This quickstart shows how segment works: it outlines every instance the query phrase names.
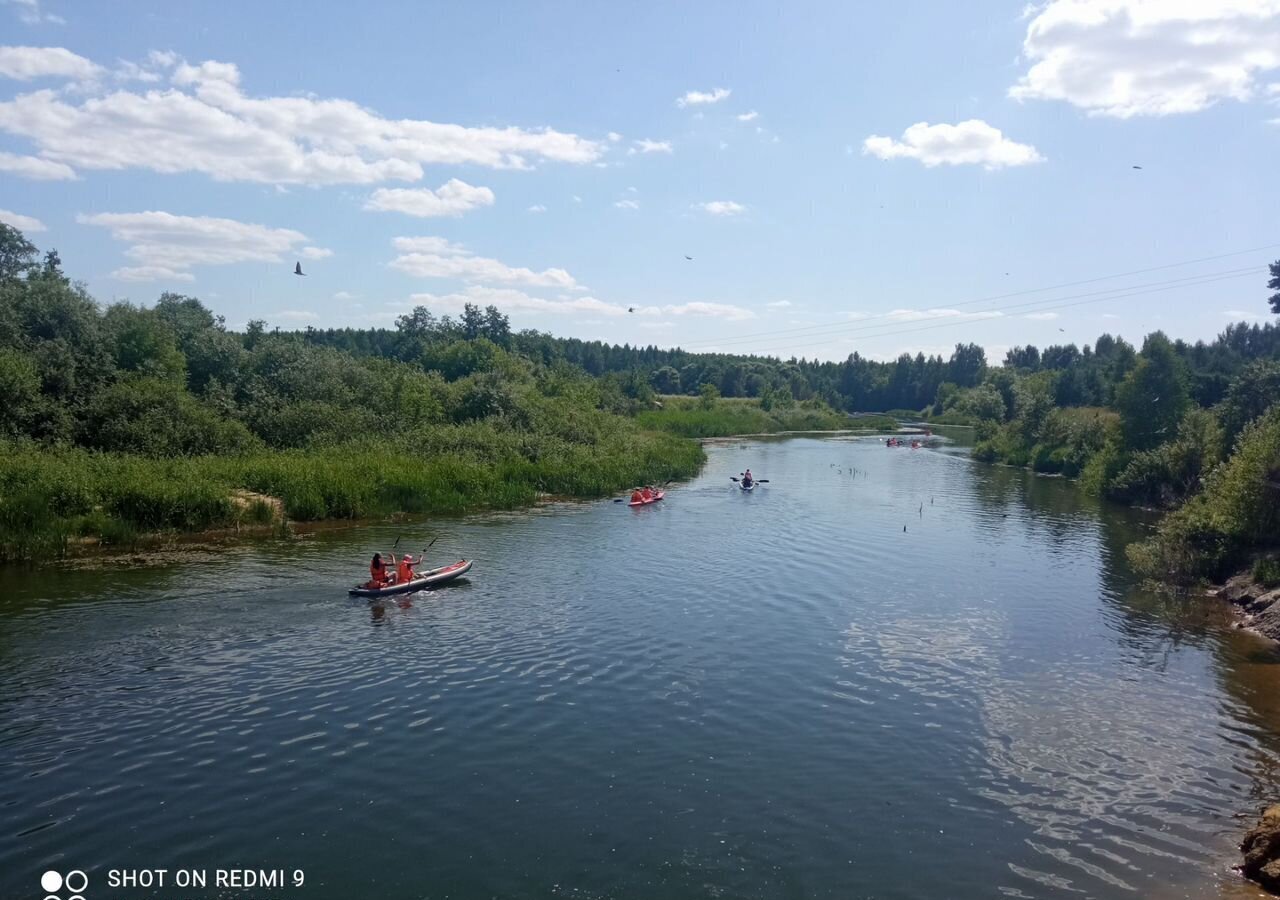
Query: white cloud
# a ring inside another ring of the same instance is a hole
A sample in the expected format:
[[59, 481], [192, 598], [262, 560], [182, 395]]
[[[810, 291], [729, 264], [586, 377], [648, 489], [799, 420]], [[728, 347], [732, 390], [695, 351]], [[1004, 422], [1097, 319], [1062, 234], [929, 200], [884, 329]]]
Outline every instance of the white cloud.
[[21, 21], [29, 25], [35, 25], [46, 22], [56, 24], [66, 24], [66, 20], [61, 16], [51, 13], [44, 13], [40, 6], [39, 0], [0, 0], [0, 4], [8, 5], [16, 8], [16, 14]]
[[697, 105], [705, 105], [717, 103], [727, 98], [731, 93], [731, 89], [716, 88], [708, 92], [692, 90], [687, 92], [681, 97], [676, 100], [676, 105], [681, 108]]
[[0, 221], [25, 233], [43, 232], [48, 229], [39, 219], [17, 213], [4, 209], [0, 209]]
[[541, 213], [547, 211], [547, 206], [540, 204], [536, 204], [529, 206], [527, 211], [531, 213]]
[[35, 180], [66, 180], [73, 179], [77, 176], [72, 168], [63, 164], [35, 157], [18, 155], [0, 151], [0, 172]]
[[286, 309], [275, 312], [271, 317], [275, 319], [294, 320], [313, 320], [319, 318], [315, 312], [307, 310], [300, 310]]
[[908, 309], [896, 309], [885, 314], [885, 318], [898, 322], [909, 322], [939, 319], [982, 319], [1003, 317], [1003, 313], [995, 311], [963, 312], [959, 310], [946, 308], [935, 308], [926, 310]]
[[515, 284], [576, 290], [581, 288], [570, 274], [562, 268], [550, 268], [539, 272], [526, 268], [509, 266], [499, 260], [476, 256], [463, 246], [438, 237], [398, 237], [392, 243], [399, 254], [390, 264], [393, 268], [413, 276], [427, 278], [452, 278], [480, 284]]
[[747, 208], [743, 205], [733, 201], [720, 200], [695, 204], [695, 208], [700, 209], [711, 215], [718, 216], [736, 216], [745, 213]]
[[1231, 310], [1225, 310], [1222, 314], [1226, 317], [1233, 320], [1261, 320], [1265, 317], [1261, 314], [1253, 311]]
[[583, 202], [581, 196], [577, 195], [573, 195], [572, 198], [573, 202], [579, 204]]
[[622, 135], [616, 132], [610, 131], [607, 135], [607, 139], [611, 142], [615, 143], [621, 141], [623, 137]]
[[639, 209], [639, 203], [630, 199], [623, 199], [617, 201], [613, 204], [616, 208], [634, 210]]
[[146, 211], [135, 213], [105, 213], [77, 216], [77, 223], [107, 228], [114, 239], [130, 244], [124, 254], [140, 265], [118, 269], [112, 276], [125, 280], [153, 280], [163, 278], [192, 281], [191, 268], [200, 265], [224, 265], [245, 262], [280, 262], [306, 241], [305, 235], [290, 229], [275, 228], [223, 218], [182, 216], [160, 211]]
[[1055, 312], [1040, 312], [1038, 313], [1030, 313], [1025, 315], [1026, 319], [1038, 321], [1049, 321], [1059, 319], [1059, 314]]
[[751, 319], [755, 317], [750, 310], [727, 304], [696, 302], [675, 305], [643, 306], [607, 302], [591, 296], [562, 296], [552, 299], [533, 296], [521, 290], [473, 285], [462, 291], [446, 294], [416, 293], [410, 296], [408, 306], [423, 305], [433, 309], [448, 312], [460, 311], [466, 303], [483, 306], [492, 304], [504, 310], [553, 314], [589, 314], [615, 318], [631, 316], [640, 317], [637, 326], [650, 319], [665, 316], [687, 316], [719, 318], [735, 321]]
[[111, 277], [124, 281], [135, 281], [144, 282], [164, 280], [192, 282], [196, 279], [191, 273], [178, 271], [164, 266], [139, 266], [137, 267], [122, 267], [111, 273]]
[[350, 301], [355, 299], [359, 296], [346, 291], [338, 291], [332, 295], [332, 299], [342, 302]]
[[304, 258], [311, 260], [317, 260], [330, 257], [333, 253], [332, 249], [309, 246], [305, 246], [300, 251], [300, 255]]
[[743, 122], [748, 122], [753, 121], [758, 118], [758, 112], [754, 110], [746, 113], [740, 114], [736, 116], [737, 120]]
[[95, 63], [64, 48], [51, 47], [4, 46], [0, 50], [0, 76], [21, 81], [27, 81], [39, 78], [58, 78], [78, 80], [85, 80], [97, 77], [103, 70]]
[[363, 207], [367, 210], [398, 212], [418, 217], [457, 217], [477, 207], [493, 205], [495, 198], [493, 191], [486, 187], [475, 187], [454, 177], [433, 192], [430, 188], [410, 189], [377, 189]]
[[881, 159], [908, 158], [916, 159], [928, 167], [940, 165], [982, 164], [987, 169], [1024, 165], [1044, 161], [1034, 147], [1009, 140], [997, 129], [983, 121], [974, 119], [953, 125], [945, 124], [931, 125], [925, 122], [916, 123], [905, 130], [901, 143], [889, 137], [871, 136], [864, 141], [863, 152]]
[[1009, 93], [1013, 98], [1063, 100], [1092, 114], [1123, 118], [1197, 112], [1223, 99], [1248, 100], [1257, 93], [1259, 75], [1280, 68], [1280, 2], [1276, 0], [1052, 0], [1034, 11], [1023, 44], [1023, 57], [1032, 65]]
[[634, 142], [633, 147], [629, 150], [629, 154], [642, 153], [640, 154], [657, 153], [662, 153], [669, 154], [673, 153], [673, 144], [669, 141], [656, 141], [648, 139], [641, 139]]
[[788, 300], [780, 300], [767, 303], [766, 306], [770, 308], [790, 308], [793, 304]]
[[[472, 127], [414, 119], [388, 119], [349, 100], [291, 96], [254, 97], [243, 92], [237, 66], [211, 60], [194, 66], [160, 53], [148, 60], [153, 70], [161, 66], [169, 83], [142, 92], [89, 85], [74, 93], [37, 90], [0, 103], [0, 131], [33, 141], [41, 157], [83, 169], [112, 170], [139, 168], [165, 173], [200, 172], [220, 181], [242, 181], [281, 184], [368, 184], [391, 180], [416, 181], [423, 177], [423, 165], [446, 164], [522, 169], [539, 160], [581, 164], [596, 161], [604, 151], [600, 143], [548, 128]], [[0, 71], [25, 78], [45, 74], [81, 79], [101, 68], [59, 47], [32, 55], [29, 48], [5, 48], [9, 55], [0, 55]]]

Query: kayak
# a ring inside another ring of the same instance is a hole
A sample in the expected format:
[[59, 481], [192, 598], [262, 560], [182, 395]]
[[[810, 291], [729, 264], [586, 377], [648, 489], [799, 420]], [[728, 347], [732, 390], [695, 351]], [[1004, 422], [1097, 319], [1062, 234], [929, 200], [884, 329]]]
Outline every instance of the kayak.
[[349, 590], [349, 595], [373, 598], [411, 593], [449, 582], [465, 574], [471, 570], [473, 562], [468, 560], [459, 560], [458, 562], [445, 566], [419, 573], [416, 578], [408, 582], [393, 584], [380, 588], [370, 588], [364, 585], [358, 585]]
[[756, 481], [749, 484], [739, 483], [739, 486], [742, 491], [747, 492], [753, 491], [756, 485]]
[[628, 501], [628, 506], [635, 507], [649, 505], [657, 502], [663, 499], [665, 495], [665, 491], [659, 491], [647, 499], [642, 499], [638, 501]]

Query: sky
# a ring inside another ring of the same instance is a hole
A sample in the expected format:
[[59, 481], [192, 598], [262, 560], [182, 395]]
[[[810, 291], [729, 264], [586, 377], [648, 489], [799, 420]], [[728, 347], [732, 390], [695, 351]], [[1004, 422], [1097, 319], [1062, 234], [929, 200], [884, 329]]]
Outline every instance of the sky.
[[957, 341], [983, 343], [994, 362], [1014, 344], [1086, 343], [1105, 331], [1137, 342], [1155, 328], [1186, 340], [1211, 339], [1230, 322], [1267, 320], [1266, 263], [1280, 258], [1280, 0], [1049, 0], [1042, 2], [567, 3], [74, 3], [67, 0], [0, 0], [0, 218], [61, 255], [68, 273], [100, 300], [151, 304], [165, 290], [197, 296], [235, 328], [257, 318], [277, 327], [387, 326], [416, 305], [455, 315], [465, 302], [499, 306], [515, 327], [612, 342], [825, 359], [949, 352]]

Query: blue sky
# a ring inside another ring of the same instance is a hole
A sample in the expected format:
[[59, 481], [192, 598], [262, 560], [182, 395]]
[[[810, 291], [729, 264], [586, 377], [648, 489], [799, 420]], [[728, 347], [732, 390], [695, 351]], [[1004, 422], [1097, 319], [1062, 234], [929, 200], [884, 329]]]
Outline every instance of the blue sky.
[[[54, 0], [0, 0], [0, 218], [23, 227], [40, 247], [54, 246], [97, 298], [150, 303], [165, 289], [197, 295], [235, 327], [255, 317], [283, 327], [386, 324], [417, 303], [451, 314], [466, 300], [503, 307], [515, 326], [612, 341], [826, 358], [946, 351], [957, 341], [979, 340], [995, 358], [1013, 343], [1089, 342], [1105, 330], [1136, 340], [1157, 327], [1184, 339], [1210, 338], [1231, 320], [1266, 315], [1265, 262], [1279, 258], [1280, 0], [1058, 0], [1027, 8], [1021, 2], [869, 4], [334, 3], [76, 4]], [[1226, 254], [1236, 255], [1072, 287], [1051, 287]]]

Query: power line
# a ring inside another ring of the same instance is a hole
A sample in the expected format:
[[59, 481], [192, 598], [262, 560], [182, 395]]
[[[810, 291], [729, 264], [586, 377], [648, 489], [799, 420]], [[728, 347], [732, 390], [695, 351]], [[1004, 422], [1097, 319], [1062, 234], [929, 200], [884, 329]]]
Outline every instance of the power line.
[[[1192, 287], [1256, 275], [1257, 268], [1251, 267], [1246, 270], [1198, 276], [1201, 280], [1195, 281], [1180, 280], [1180, 283], [1136, 289], [1126, 293], [1103, 297], [1095, 297], [1068, 303], [1058, 303], [1059, 297], [1049, 302], [1057, 305], [1039, 307], [1044, 310], [1062, 309], [1136, 296], [1158, 293], [1186, 287]], [[973, 317], [961, 319], [953, 319], [928, 325], [857, 336], [868, 338], [876, 338], [990, 321], [995, 317]], [[780, 356], [781, 351], [798, 349], [801, 345], [748, 352], [740, 355]], [[803, 348], [824, 347], [850, 336], [842, 335], [834, 340], [826, 340], [816, 344], [806, 344]]]
[[[1279, 242], [1241, 250], [1187, 260], [1070, 282], [1000, 294], [949, 304], [945, 308], [955, 308], [1074, 287], [1207, 262], [1219, 260], [1280, 247]], [[685, 350], [702, 346], [724, 346], [758, 337], [766, 337], [832, 328], [849, 323], [845, 321], [830, 322], [735, 336], [733, 342], [715, 341], [700, 341], [677, 349]], [[859, 323], [890, 317], [893, 313], [882, 313], [858, 319]], [[930, 310], [909, 310], [915, 312], [926, 313]]]

